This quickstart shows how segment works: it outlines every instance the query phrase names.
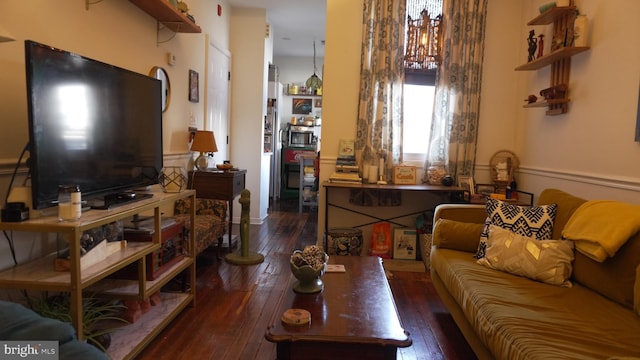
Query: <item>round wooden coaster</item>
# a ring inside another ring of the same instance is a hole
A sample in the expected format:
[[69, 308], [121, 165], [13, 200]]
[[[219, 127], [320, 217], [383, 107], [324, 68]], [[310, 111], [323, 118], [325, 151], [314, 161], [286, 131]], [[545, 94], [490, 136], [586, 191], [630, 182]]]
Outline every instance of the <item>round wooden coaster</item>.
[[309, 311], [302, 309], [291, 308], [285, 311], [281, 319], [283, 323], [290, 325], [304, 325], [310, 323], [311, 319], [311, 315]]

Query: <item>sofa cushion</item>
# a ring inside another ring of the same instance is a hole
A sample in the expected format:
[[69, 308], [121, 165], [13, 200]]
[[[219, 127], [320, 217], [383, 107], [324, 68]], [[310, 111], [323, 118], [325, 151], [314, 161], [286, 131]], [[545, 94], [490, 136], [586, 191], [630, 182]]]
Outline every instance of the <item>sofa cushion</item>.
[[[210, 199], [196, 198], [196, 215], [208, 215], [215, 216], [224, 220], [226, 216], [227, 208], [227, 201], [221, 200]], [[191, 207], [191, 203], [190, 199], [180, 199], [175, 202], [174, 207], [174, 215], [183, 214], [188, 215], [190, 211]]]
[[2, 323], [2, 328], [0, 328], [0, 339], [10, 341], [57, 341], [59, 345], [59, 358], [72, 360], [97, 359], [95, 360], [110, 358], [96, 347], [81, 341], [78, 341], [75, 335], [75, 330], [70, 323], [66, 323], [55, 319], [44, 317], [29, 309], [20, 304], [4, 301], [0, 301], [0, 323]]
[[[636, 279], [636, 269], [640, 264], [640, 234], [636, 234], [627, 241], [618, 251], [616, 256], [601, 263], [595, 261], [576, 251], [573, 267], [572, 280], [588, 287], [606, 297], [623, 305], [628, 308], [633, 309], [634, 299], [634, 286]], [[563, 229], [573, 214], [586, 200], [557, 189], [545, 189], [538, 198], [538, 205], [554, 203], [558, 205], [555, 222], [553, 238], [557, 239], [561, 237]]]
[[640, 234], [633, 237], [620, 249], [615, 257], [608, 259], [601, 263], [596, 261], [576, 251], [573, 272], [573, 278], [574, 282], [579, 282], [604, 296], [632, 309], [634, 301], [634, 286], [636, 279], [636, 269], [640, 264]]
[[633, 310], [623, 307], [579, 284], [575, 284], [570, 288], [550, 285], [481, 266], [466, 252], [434, 247], [431, 254], [432, 269], [445, 285], [448, 291], [460, 306], [467, 320], [486, 347], [491, 350], [495, 359], [606, 359], [613, 356], [640, 356], [637, 337], [640, 332], [640, 317], [634, 315]]
[[552, 239], [560, 239], [562, 231], [575, 210], [587, 200], [575, 196], [561, 190], [555, 189], [544, 189], [538, 199], [538, 205], [544, 205], [557, 204], [556, 214], [555, 219]]
[[574, 246], [573, 242], [566, 240], [553, 240], [539, 241], [533, 238], [523, 236], [491, 224], [489, 231], [489, 236], [487, 240], [486, 257], [476, 260], [480, 264], [495, 269], [550, 284], [570, 287], [571, 283], [568, 279], [572, 272], [573, 250]]
[[488, 199], [486, 205], [486, 210], [487, 216], [481, 236], [475, 257], [479, 259], [485, 257], [486, 242], [490, 225], [495, 225], [505, 229], [510, 230], [520, 235], [531, 237], [541, 240], [547, 240], [552, 238], [554, 224], [557, 205], [555, 204], [528, 207], [510, 204], [496, 199]]
[[[483, 224], [469, 223], [441, 218], [436, 221], [433, 230], [433, 238], [437, 239], [437, 243], [434, 243], [434, 245], [444, 248], [454, 249], [463, 251], [472, 252], [477, 250], [479, 238], [483, 228]], [[478, 241], [469, 241], [469, 239], [478, 239]]]

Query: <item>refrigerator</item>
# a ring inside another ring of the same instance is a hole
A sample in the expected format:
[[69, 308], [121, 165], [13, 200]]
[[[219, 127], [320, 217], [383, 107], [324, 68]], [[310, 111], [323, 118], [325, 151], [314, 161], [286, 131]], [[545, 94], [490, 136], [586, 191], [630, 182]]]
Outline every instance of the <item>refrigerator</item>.
[[269, 81], [268, 89], [267, 110], [267, 114], [265, 118], [265, 152], [269, 151], [272, 154], [271, 159], [269, 194], [270, 199], [275, 200], [280, 198], [280, 188], [281, 184], [280, 171], [282, 141], [281, 121], [279, 117], [283, 91], [283, 85], [276, 81]]

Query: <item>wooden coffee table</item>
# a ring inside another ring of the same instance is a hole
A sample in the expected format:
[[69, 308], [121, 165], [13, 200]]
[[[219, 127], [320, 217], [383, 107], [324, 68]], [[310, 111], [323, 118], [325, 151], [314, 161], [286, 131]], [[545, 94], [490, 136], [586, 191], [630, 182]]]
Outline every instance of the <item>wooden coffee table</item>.
[[[315, 359], [396, 359], [397, 347], [409, 347], [412, 343], [408, 333], [402, 328], [391, 290], [386, 279], [381, 259], [377, 257], [333, 256], [328, 263], [341, 264], [345, 265], [346, 273], [327, 273], [323, 276], [324, 290], [316, 294], [297, 294], [292, 289], [292, 283], [297, 280], [292, 276], [287, 289], [276, 309], [265, 335], [266, 339], [277, 344], [277, 356], [279, 360], [292, 359], [310, 360]], [[311, 314], [311, 322], [307, 325], [286, 325], [281, 320], [282, 314], [289, 308], [298, 308], [308, 310]]]

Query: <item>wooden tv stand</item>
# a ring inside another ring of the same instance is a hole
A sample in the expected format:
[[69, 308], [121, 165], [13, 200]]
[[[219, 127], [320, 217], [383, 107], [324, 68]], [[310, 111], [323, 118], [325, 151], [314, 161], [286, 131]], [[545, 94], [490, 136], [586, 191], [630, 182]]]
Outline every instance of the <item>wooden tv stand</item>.
[[[70, 292], [72, 323], [79, 339], [83, 340], [82, 310], [83, 292], [119, 299], [134, 299], [143, 300], [159, 292], [162, 287], [185, 270], [189, 269], [191, 288], [181, 293], [160, 293], [161, 304], [154, 306], [135, 323], [121, 327], [111, 334], [112, 341], [107, 353], [113, 359], [132, 359], [172, 320], [188, 305], [195, 306], [195, 262], [194, 258], [195, 240], [194, 236], [195, 210], [191, 212], [191, 227], [188, 240], [190, 252], [154, 280], [148, 282], [146, 274], [146, 255], [161, 248], [161, 236], [157, 236], [150, 242], [130, 242], [119, 250], [91, 266], [81, 266], [80, 255], [80, 238], [84, 231], [147, 212], [153, 212], [155, 234], [161, 234], [161, 207], [170, 206], [178, 199], [189, 198], [195, 203], [195, 190], [187, 190], [180, 193], [164, 193], [157, 184], [148, 192], [154, 195], [147, 199], [120, 206], [110, 210], [92, 210], [84, 212], [78, 221], [59, 222], [56, 216], [43, 217], [22, 222], [0, 222], [0, 230], [47, 233], [57, 233], [75, 241], [69, 241], [70, 263], [70, 272], [54, 272], [55, 253], [45, 256], [41, 258], [0, 272], [0, 288]], [[135, 280], [109, 279], [108, 276], [132, 263], [138, 263], [139, 277]]]

